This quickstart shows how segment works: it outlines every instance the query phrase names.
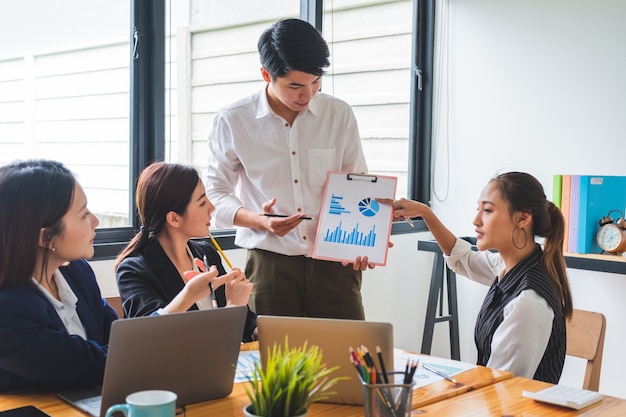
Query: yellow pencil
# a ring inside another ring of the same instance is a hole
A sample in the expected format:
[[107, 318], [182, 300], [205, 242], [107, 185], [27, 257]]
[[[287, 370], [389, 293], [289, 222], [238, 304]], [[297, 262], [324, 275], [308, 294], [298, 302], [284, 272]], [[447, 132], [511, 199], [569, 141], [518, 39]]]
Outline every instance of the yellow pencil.
[[210, 238], [213, 244], [220, 254], [229, 267], [230, 268], [232, 269], [233, 267], [231, 263], [228, 259], [223, 251], [217, 242], [212, 235], [209, 235]]

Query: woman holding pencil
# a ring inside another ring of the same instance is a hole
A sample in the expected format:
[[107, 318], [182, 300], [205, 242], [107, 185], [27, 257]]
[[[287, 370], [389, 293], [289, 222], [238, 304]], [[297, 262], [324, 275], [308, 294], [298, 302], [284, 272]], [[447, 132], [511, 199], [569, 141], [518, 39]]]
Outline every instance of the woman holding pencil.
[[[182, 312], [192, 310], [214, 308], [214, 302], [220, 307], [231, 305], [247, 305], [252, 286], [242, 271], [234, 267], [224, 258], [231, 270], [228, 274], [222, 265], [216, 242], [207, 240], [214, 207], [206, 196], [204, 185], [195, 168], [180, 164], [157, 162], [145, 168], [137, 181], [136, 202], [142, 226], [140, 230], [118, 257], [115, 264], [117, 284], [126, 317], [131, 317]], [[256, 315], [249, 309], [242, 341], [250, 341], [256, 338]]]

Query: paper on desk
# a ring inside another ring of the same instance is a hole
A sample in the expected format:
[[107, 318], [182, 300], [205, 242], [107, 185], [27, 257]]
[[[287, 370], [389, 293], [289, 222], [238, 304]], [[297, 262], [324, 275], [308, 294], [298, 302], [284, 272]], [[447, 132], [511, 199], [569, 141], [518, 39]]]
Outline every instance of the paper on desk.
[[[476, 368], [477, 365], [439, 357], [409, 353], [400, 349], [394, 349], [394, 371], [404, 372], [407, 360], [414, 361], [419, 359], [420, 363], [425, 363], [450, 376], [452, 376], [470, 369]], [[240, 351], [234, 381], [236, 383], [244, 382], [253, 377], [254, 367], [254, 363], [260, 361], [260, 354], [259, 350], [252, 350], [248, 351]], [[443, 378], [418, 366], [414, 375], [415, 387], [416, 389], [437, 381], [443, 380]]]
[[248, 351], [240, 351], [238, 360], [234, 379], [234, 383], [246, 382], [253, 377], [254, 371], [254, 363], [260, 361], [260, 354], [259, 350], [252, 350]]
[[[419, 359], [420, 363], [424, 363], [452, 377], [457, 374], [477, 367], [477, 365], [444, 358], [426, 355], [421, 355], [410, 353], [400, 349], [394, 349], [394, 371], [404, 372], [408, 359], [412, 362]], [[415, 389], [422, 387], [431, 383], [445, 379], [420, 367], [418, 367], [414, 375]]]

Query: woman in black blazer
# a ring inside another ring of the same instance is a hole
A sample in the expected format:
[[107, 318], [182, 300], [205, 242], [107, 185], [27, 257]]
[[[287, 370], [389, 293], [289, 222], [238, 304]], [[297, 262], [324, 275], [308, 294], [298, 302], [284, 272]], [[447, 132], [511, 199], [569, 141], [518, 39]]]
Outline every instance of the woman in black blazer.
[[[180, 312], [233, 305], [247, 305], [252, 286], [240, 269], [234, 267], [228, 274], [222, 265], [219, 253], [207, 238], [214, 207], [207, 198], [204, 186], [195, 168], [179, 164], [159, 162], [150, 165], [142, 172], [137, 183], [136, 200], [142, 226], [139, 232], [117, 258], [115, 269], [117, 284], [126, 317], [132, 317]], [[256, 339], [256, 315], [249, 308], [242, 342]], [[212, 299], [211, 286], [214, 290], [215, 304]], [[205, 259], [209, 271], [205, 271]]]
[[93, 271], [85, 259], [92, 258], [94, 251], [93, 242], [99, 221], [88, 209], [86, 195], [72, 173], [59, 162], [46, 160], [31, 160], [11, 163], [0, 167], [0, 392], [27, 389], [57, 390], [102, 385], [111, 325], [118, 316], [102, 297]]

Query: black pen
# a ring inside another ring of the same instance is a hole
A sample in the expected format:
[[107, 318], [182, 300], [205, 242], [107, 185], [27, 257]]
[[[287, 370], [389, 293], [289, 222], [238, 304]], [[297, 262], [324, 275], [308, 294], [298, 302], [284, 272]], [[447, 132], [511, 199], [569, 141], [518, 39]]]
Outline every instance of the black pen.
[[[217, 308], [218, 307], [213, 287], [212, 282], [213, 281], [209, 281], [210, 295], [213, 307], [213, 308]], [[205, 272], [209, 272], [209, 267], [208, 260], [206, 254], [205, 254], [203, 258], [203, 260], [205, 268]]]
[[[259, 213], [260, 216], [271, 217], [283, 218], [292, 217], [289, 215], [274, 214], [268, 213]], [[300, 219], [305, 220], [315, 220], [317, 219], [310, 217], [306, 216], [304, 217], [300, 217]]]

